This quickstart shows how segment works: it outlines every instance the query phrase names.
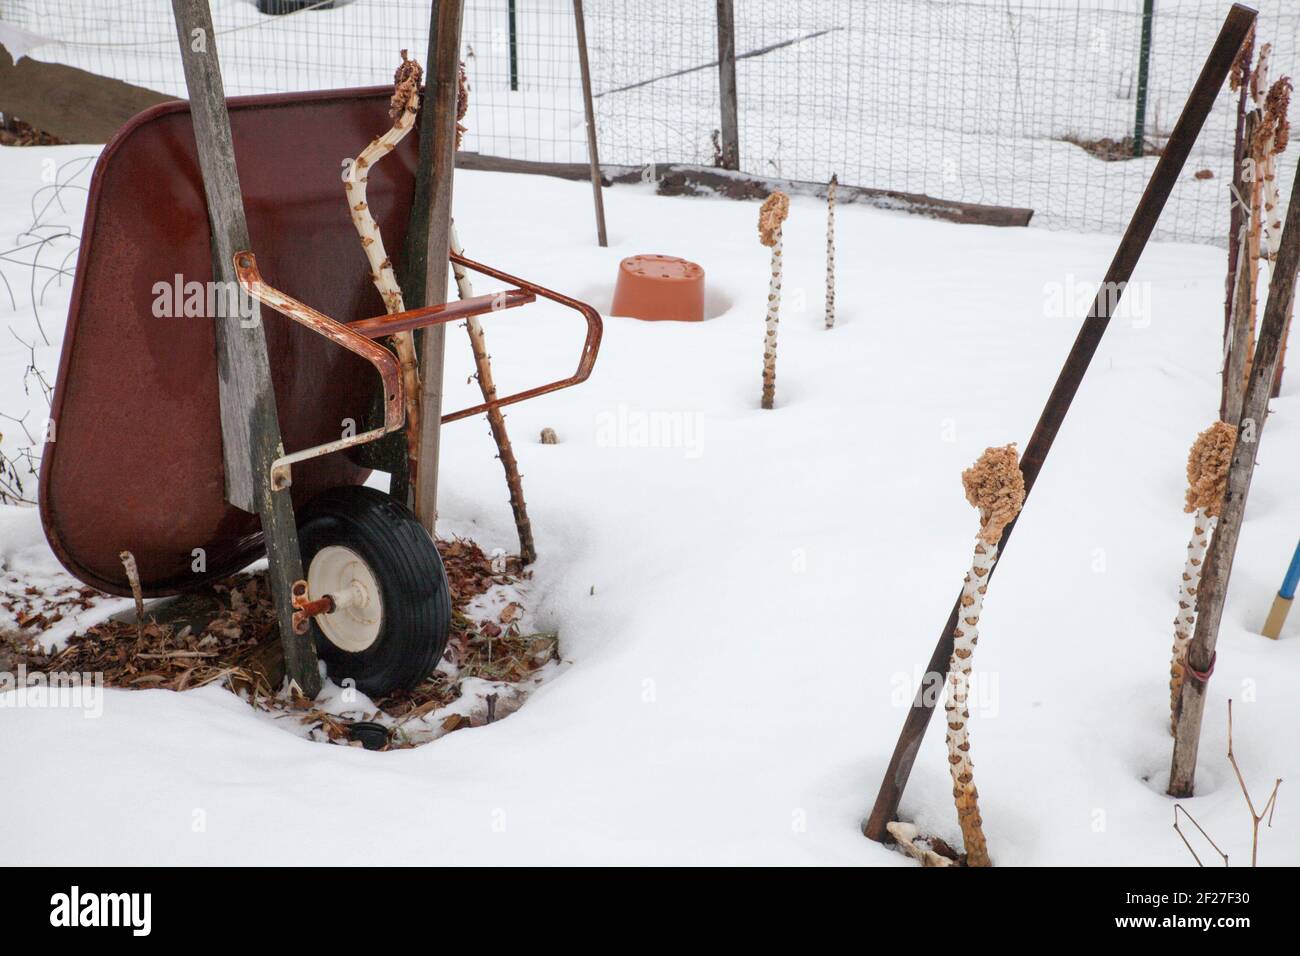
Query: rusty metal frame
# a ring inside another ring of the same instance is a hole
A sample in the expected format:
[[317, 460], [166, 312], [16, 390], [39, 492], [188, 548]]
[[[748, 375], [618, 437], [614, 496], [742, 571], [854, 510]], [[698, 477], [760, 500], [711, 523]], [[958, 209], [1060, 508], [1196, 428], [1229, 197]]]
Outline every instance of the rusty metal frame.
[[281, 456], [272, 463], [270, 480], [272, 489], [280, 490], [291, 485], [291, 466], [295, 463], [373, 441], [401, 428], [404, 422], [403, 393], [398, 362], [393, 353], [356, 331], [265, 283], [257, 267], [255, 256], [250, 250], [236, 252], [233, 258], [237, 277], [241, 287], [258, 301], [318, 333], [370, 362], [382, 378], [384, 398], [384, 424], [378, 428]]
[[470, 316], [494, 312], [534, 302], [539, 296], [580, 312], [587, 322], [587, 332], [577, 370], [569, 377], [444, 415], [440, 422], [448, 423], [585, 382], [593, 369], [603, 332], [603, 324], [598, 312], [588, 304], [454, 253], [450, 259], [464, 267], [511, 284], [518, 288], [448, 303], [343, 324], [266, 283], [258, 270], [255, 254], [245, 249], [234, 254], [235, 271], [241, 288], [258, 301], [367, 360], [381, 376], [384, 393], [384, 424], [378, 428], [280, 456], [271, 465], [270, 483], [276, 491], [291, 485], [291, 465], [376, 440], [403, 427], [405, 419], [404, 391], [397, 359], [392, 352], [371, 340], [376, 337], [442, 324]]
[[603, 323], [599, 314], [592, 306], [570, 297], [452, 252], [451, 261], [474, 271], [514, 285], [536, 296], [556, 302], [581, 313], [587, 324], [587, 332], [577, 369], [572, 376], [442, 416], [441, 423], [447, 423], [579, 384], [588, 378], [595, 363], [603, 333]]

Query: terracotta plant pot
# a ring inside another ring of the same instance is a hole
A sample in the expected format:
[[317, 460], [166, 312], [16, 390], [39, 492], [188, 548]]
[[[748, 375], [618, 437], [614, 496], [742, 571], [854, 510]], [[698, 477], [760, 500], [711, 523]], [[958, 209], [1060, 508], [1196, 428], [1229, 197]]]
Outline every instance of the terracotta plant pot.
[[611, 314], [649, 320], [700, 321], [704, 318], [704, 270], [697, 264], [677, 257], [653, 254], [626, 257], [620, 264]]

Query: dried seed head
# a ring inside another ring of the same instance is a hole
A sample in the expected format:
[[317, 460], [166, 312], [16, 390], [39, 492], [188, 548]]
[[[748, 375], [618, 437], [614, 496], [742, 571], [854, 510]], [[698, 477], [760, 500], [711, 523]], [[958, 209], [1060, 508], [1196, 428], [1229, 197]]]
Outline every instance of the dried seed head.
[[1025, 496], [1024, 478], [1020, 468], [1015, 443], [1000, 448], [988, 447], [973, 466], [961, 473], [967, 500], [981, 512], [980, 540], [995, 546], [999, 542], [1004, 528], [1020, 512]]
[[457, 104], [455, 142], [455, 148], [460, 149], [463, 135], [468, 129], [460, 122], [467, 115], [469, 104], [469, 87], [466, 67], [463, 60], [459, 62], [457, 90]]
[[389, 117], [396, 121], [406, 109], [414, 111], [422, 76], [422, 69], [418, 61], [409, 59], [407, 49], [400, 50], [402, 61], [394, 74], [394, 92], [390, 101]]
[[1279, 155], [1285, 151], [1289, 142], [1289, 121], [1288, 117], [1289, 103], [1292, 91], [1292, 83], [1289, 77], [1284, 77], [1278, 79], [1271, 87], [1265, 99], [1264, 116], [1259, 132], [1267, 132], [1272, 142], [1272, 155]]
[[1237, 92], [1248, 83], [1251, 73], [1251, 64], [1254, 52], [1255, 30], [1253, 24], [1233, 64], [1230, 75], [1230, 87], [1233, 92]]
[[760, 208], [758, 225], [760, 241], [764, 246], [771, 247], [776, 244], [783, 223], [787, 217], [789, 208], [789, 196], [778, 190], [768, 196]]
[[1188, 484], [1184, 509], [1188, 514], [1204, 508], [1209, 516], [1217, 517], [1220, 513], [1226, 489], [1227, 477], [1237, 437], [1237, 430], [1231, 425], [1222, 421], [1218, 421], [1198, 435], [1189, 453], [1186, 469]]

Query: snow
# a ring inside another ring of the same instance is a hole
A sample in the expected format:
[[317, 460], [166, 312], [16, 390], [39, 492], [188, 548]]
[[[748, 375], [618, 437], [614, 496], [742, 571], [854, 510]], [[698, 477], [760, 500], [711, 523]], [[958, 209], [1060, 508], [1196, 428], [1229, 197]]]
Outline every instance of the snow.
[[[98, 720], [73, 709], [0, 708], [0, 764], [13, 769], [0, 796], [0, 844], [9, 863], [405, 863], [908, 864], [859, 834], [914, 689], [969, 562], [978, 519], [963, 498], [959, 475], [986, 446], [1026, 440], [1078, 326], [1077, 289], [1101, 279], [1116, 237], [945, 224], [854, 205], [837, 209], [837, 327], [822, 329], [824, 205], [795, 196], [784, 234], [785, 279], [774, 411], [758, 409], [768, 253], [756, 240], [757, 203], [658, 197], [644, 184], [606, 190], [610, 248], [595, 246], [588, 184], [471, 171], [457, 174], [458, 227], [469, 254], [608, 308], [618, 260], [641, 251], [683, 255], [706, 269], [709, 321], [692, 325], [609, 317], [597, 369], [587, 384], [515, 407], [508, 417], [541, 556], [527, 601], [537, 628], [558, 631], [565, 665], [508, 718], [410, 750], [379, 754], [303, 741], [216, 686], [185, 693], [106, 690]], [[1141, 307], [1112, 324], [988, 592], [975, 666], [971, 735], [986, 832], [995, 864], [1189, 864], [1163, 790], [1169, 760], [1167, 658], [1190, 518], [1181, 511], [1186, 449], [1217, 413], [1224, 254], [1202, 245], [1152, 244], [1134, 277]], [[1300, 528], [1293, 478], [1300, 460], [1300, 379], [1290, 372], [1265, 432], [1209, 692], [1196, 798], [1183, 803], [1239, 864], [1249, 851], [1249, 817], [1225, 756], [1227, 697], [1235, 699], [1236, 752], [1258, 805], [1276, 778], [1300, 779], [1300, 754], [1289, 739], [1300, 715], [1300, 622], [1292, 618], [1278, 643], [1257, 635]], [[472, 537], [488, 551], [515, 545], [507, 495], [484, 422], [444, 430], [441, 499], [444, 531]], [[581, 344], [580, 322], [544, 303], [485, 321], [500, 388], [527, 385], [570, 372]], [[923, 744], [901, 813], [925, 831], [959, 843], [940, 720]], [[26, 226], [42, 163], [93, 152], [63, 147], [0, 150], [0, 248]], [[71, 587], [43, 544], [34, 508], [0, 508], [1, 574]], [[21, 388], [27, 353], [8, 336], [0, 351], [0, 412], [44, 416], [43, 400]], [[1260, 837], [1264, 864], [1300, 864], [1300, 825], [1284, 786], [1273, 828]], [[0, 322], [29, 341], [36, 334], [24, 271], [0, 260], [19, 302], [0, 297]], [[449, 403], [473, 401], [469, 349], [449, 335]], [[68, 294], [66, 281], [39, 309], [56, 347]], [[79, 230], [81, 195], [68, 194], [66, 220]], [[536, 441], [549, 425], [561, 443]], [[56, 352], [37, 350], [48, 373]]]
[[[1156, 158], [1104, 163], [1067, 140], [1122, 139], [1133, 132], [1142, 19], [1137, 0], [888, 0], [849, 4], [836, 0], [751, 0], [735, 8], [740, 165], [748, 173], [825, 183], [834, 171], [847, 184], [921, 193], [956, 201], [1033, 208], [1036, 226], [1118, 233], [1138, 201]], [[712, 132], [719, 124], [715, 5], [709, 0], [688, 0], [659, 9], [638, 0], [596, 0], [585, 7], [600, 158], [605, 164], [712, 163]], [[517, 90], [510, 90], [508, 7], [494, 0], [469, 0], [462, 30], [473, 108], [465, 149], [520, 159], [586, 163], [588, 153], [570, 0], [531, 0], [517, 5]], [[422, 59], [427, 46], [429, 0], [357, 0], [333, 9], [264, 17], [250, 0], [212, 0], [227, 95], [388, 83], [401, 48]], [[10, 25], [38, 35], [24, 42], [35, 59], [78, 67], [172, 95], [184, 95], [183, 73], [165, 0], [19, 0], [4, 9]], [[1145, 134], [1157, 143], [1167, 138], [1222, 24], [1228, 0], [1162, 0], [1154, 19]], [[1236, 105], [1225, 87], [1174, 191], [1156, 237], [1223, 243]], [[1257, 0], [1260, 40], [1274, 43], [1273, 77], [1300, 71], [1300, 19], [1293, 0]], [[1281, 186], [1288, 192], [1300, 150], [1292, 146], [1279, 163]], [[744, 55], [793, 40], [758, 57]]]

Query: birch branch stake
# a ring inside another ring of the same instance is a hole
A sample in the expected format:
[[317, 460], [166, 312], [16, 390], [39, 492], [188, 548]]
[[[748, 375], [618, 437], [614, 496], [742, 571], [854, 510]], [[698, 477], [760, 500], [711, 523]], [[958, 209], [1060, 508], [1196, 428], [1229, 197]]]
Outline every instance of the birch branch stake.
[[[1283, 75], [1271, 86], [1264, 100], [1259, 128], [1256, 133], [1258, 144], [1257, 150], [1261, 157], [1260, 172], [1261, 203], [1262, 209], [1261, 256], [1269, 262], [1271, 270], [1275, 265], [1282, 227], [1282, 207], [1277, 175], [1277, 157], [1285, 151], [1289, 143], [1289, 120], [1288, 116], [1292, 85], [1290, 78]], [[1274, 380], [1273, 398], [1279, 394], [1290, 327], [1290, 317], [1294, 301], [1287, 308], [1287, 320], [1282, 333], [1278, 370]]]
[[790, 197], [778, 190], [773, 192], [762, 204], [759, 215], [759, 230], [760, 242], [771, 249], [771, 274], [767, 307], [761, 407], [766, 410], [774, 408], [777, 336], [781, 296], [782, 270], [782, 225], [788, 214]]
[[1203, 583], [1198, 590], [1196, 628], [1186, 654], [1187, 670], [1195, 679], [1184, 680], [1178, 714], [1168, 792], [1175, 797], [1192, 796], [1204, 705], [1230, 576], [1262, 433], [1268, 414], [1268, 403], [1278, 363], [1281, 335], [1295, 289], [1300, 260], [1300, 176], [1293, 187], [1261, 324], [1259, 347], [1248, 382], [1219, 522], [1202, 570]]
[[[536, 552], [519, 470], [506, 427], [503, 413], [499, 407], [492, 407], [486, 413], [505, 474], [519, 541], [521, 561], [525, 567], [536, 560]], [[492, 402], [497, 398], [497, 392], [485, 339], [481, 324], [476, 316], [470, 316], [466, 323], [474, 358], [477, 378], [484, 402]], [[459, 297], [465, 299], [473, 296], [473, 289], [467, 270], [454, 260], [452, 266]], [[464, 255], [453, 219], [450, 229], [450, 247], [453, 254]]]
[[[393, 94], [389, 112], [394, 124], [389, 130], [369, 144], [356, 158], [343, 160], [342, 177], [352, 219], [371, 269], [372, 281], [382, 297], [387, 315], [405, 311], [404, 300], [390, 259], [385, 250], [380, 230], [369, 209], [366, 197], [369, 174], [375, 163], [391, 152], [412, 129], [418, 109], [422, 70], [418, 62], [407, 58], [407, 50], [401, 50], [402, 62], [395, 73]], [[404, 332], [388, 337], [400, 364], [405, 395], [407, 443], [410, 481], [414, 484], [419, 456], [421, 385], [417, 357], [412, 332]]]
[[968, 695], [973, 653], [978, 640], [978, 624], [987, 587], [987, 579], [995, 560], [1003, 530], [1018, 514], [1025, 499], [1025, 486], [1014, 443], [1001, 448], [988, 448], [972, 467], [963, 472], [962, 479], [968, 501], [980, 511], [981, 524], [970, 569], [965, 578], [960, 599], [961, 613], [953, 633], [954, 647], [950, 661], [945, 707], [950, 770], [953, 781], [953, 794], [969, 867], [991, 866], [978, 807], [978, 794], [973, 779], [973, 765], [970, 758]]
[[1245, 272], [1249, 296], [1247, 344], [1245, 349], [1243, 382], [1234, 384], [1234, 388], [1244, 389], [1244, 378], [1248, 377], [1256, 347], [1255, 343], [1258, 298], [1259, 263], [1264, 240], [1263, 211], [1264, 196], [1262, 182], [1264, 171], [1268, 164], [1267, 143], [1263, 120], [1263, 111], [1267, 94], [1266, 88], [1271, 56], [1271, 43], [1261, 44], [1257, 61], [1249, 82], [1249, 94], [1254, 106], [1255, 127], [1245, 144], [1249, 177], [1249, 227], [1246, 251], [1247, 255]]
[[1187, 550], [1187, 557], [1179, 588], [1178, 609], [1174, 624], [1175, 632], [1171, 664], [1170, 699], [1170, 732], [1175, 731], [1185, 671], [1186, 651], [1194, 630], [1196, 618], [1196, 597], [1209, 540], [1213, 532], [1221, 510], [1236, 437], [1236, 427], [1220, 420], [1200, 433], [1189, 452], [1186, 469], [1188, 484], [1185, 499], [1185, 512], [1194, 514], [1193, 531]]
[[835, 196], [838, 183], [837, 174], [833, 174], [828, 185], [827, 198], [827, 255], [826, 278], [825, 315], [825, 326], [828, 330], [834, 326], [835, 316], [835, 253], [834, 236], [835, 214]]

